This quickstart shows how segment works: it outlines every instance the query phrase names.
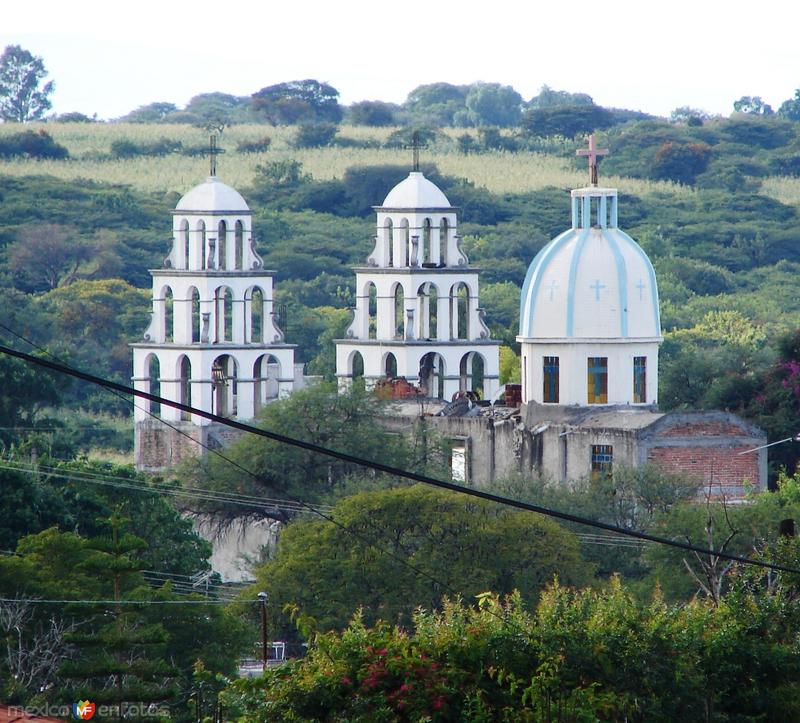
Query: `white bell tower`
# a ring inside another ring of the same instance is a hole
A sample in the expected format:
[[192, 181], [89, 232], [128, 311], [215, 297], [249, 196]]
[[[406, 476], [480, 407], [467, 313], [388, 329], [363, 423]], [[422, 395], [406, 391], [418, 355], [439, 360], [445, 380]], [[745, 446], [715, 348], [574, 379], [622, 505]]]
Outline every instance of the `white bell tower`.
[[377, 230], [374, 249], [367, 260], [367, 266], [356, 268], [357, 298], [353, 321], [345, 339], [336, 340], [337, 376], [341, 387], [347, 386], [353, 378], [363, 376], [369, 387], [382, 378], [402, 377], [422, 390], [425, 396], [450, 400], [458, 391], [477, 391], [485, 398], [494, 397], [499, 385], [499, 342], [491, 340], [479, 303], [478, 270], [470, 268], [468, 259], [460, 247], [456, 212], [442, 191], [419, 171], [414, 170], [388, 194], [382, 205], [377, 207]]
[[[267, 401], [290, 394], [295, 382], [294, 346], [285, 343], [273, 310], [273, 271], [266, 271], [256, 250], [252, 230], [252, 214], [241, 194], [215, 177], [215, 146], [212, 139], [212, 175], [181, 198], [173, 214], [173, 244], [162, 269], [150, 270], [153, 278], [153, 307], [150, 324], [141, 342], [132, 344], [134, 387], [222, 416], [245, 420], [253, 418]], [[136, 464], [142, 468], [160, 468], [184, 455], [161, 454], [161, 459], [153, 460], [153, 450], [144, 449], [142, 433], [145, 428], [169, 432], [168, 426], [153, 421], [152, 414], [180, 428], [207, 427], [210, 421], [166, 406], [160, 408], [140, 399], [135, 410], [136, 434]]]

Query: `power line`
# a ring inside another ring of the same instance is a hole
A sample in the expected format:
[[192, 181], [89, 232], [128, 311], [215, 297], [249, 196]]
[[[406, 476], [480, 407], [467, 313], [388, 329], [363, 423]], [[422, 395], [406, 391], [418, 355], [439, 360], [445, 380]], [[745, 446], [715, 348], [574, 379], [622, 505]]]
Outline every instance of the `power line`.
[[79, 474], [69, 473], [59, 468], [43, 466], [31, 466], [6, 460], [6, 464], [0, 463], [0, 468], [24, 473], [41, 474], [51, 477], [137, 491], [140, 492], [168, 496], [198, 498], [208, 501], [221, 502], [265, 510], [275, 510], [293, 513], [324, 511], [331, 512], [331, 505], [312, 505], [308, 503], [300, 503], [294, 500], [285, 500], [238, 494], [193, 487], [179, 487], [151, 482], [145, 485], [137, 484], [129, 478], [85, 472]]
[[124, 394], [131, 395], [174, 408], [226, 426], [352, 464], [376, 470], [387, 474], [523, 510], [611, 532], [628, 537], [647, 541], [718, 558], [778, 571], [800, 574], [800, 569], [744, 557], [638, 531], [521, 501], [473, 488], [468, 488], [421, 474], [335, 450], [230, 419], [109, 380], [0, 345], [0, 352], [66, 375]]
[[228, 600], [205, 599], [201, 600], [145, 600], [141, 601], [128, 599], [122, 600], [58, 599], [10, 598], [0, 597], [0, 602], [12, 603], [49, 604], [54, 604], [71, 605], [75, 604], [98, 605], [163, 605], [174, 604], [185, 605], [194, 604], [198, 605], [221, 604], [230, 604]]

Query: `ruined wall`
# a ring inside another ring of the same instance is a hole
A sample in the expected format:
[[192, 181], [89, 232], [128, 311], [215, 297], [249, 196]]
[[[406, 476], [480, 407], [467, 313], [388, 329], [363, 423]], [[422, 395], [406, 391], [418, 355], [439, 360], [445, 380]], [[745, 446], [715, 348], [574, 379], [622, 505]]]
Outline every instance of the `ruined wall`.
[[242, 432], [217, 424], [199, 426], [188, 422], [172, 422], [168, 425], [157, 419], [148, 419], [135, 424], [134, 462], [138, 470], [148, 472], [159, 472], [179, 464], [185, 461], [202, 455], [205, 451], [202, 445], [206, 445], [212, 449], [220, 449], [230, 444], [241, 436]]
[[746, 484], [758, 489], [767, 489], [767, 450], [748, 451], [767, 443], [766, 435], [757, 427], [731, 414], [723, 412], [685, 412], [667, 414], [642, 435], [642, 460], [654, 463], [666, 469], [687, 474], [709, 487], [712, 495], [736, 499], [744, 497], [747, 491]]

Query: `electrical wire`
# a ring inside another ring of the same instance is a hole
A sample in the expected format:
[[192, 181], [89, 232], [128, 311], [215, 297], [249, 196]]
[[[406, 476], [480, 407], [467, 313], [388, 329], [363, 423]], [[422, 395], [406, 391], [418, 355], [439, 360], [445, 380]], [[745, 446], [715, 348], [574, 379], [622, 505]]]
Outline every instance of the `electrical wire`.
[[778, 571], [800, 574], [800, 569], [714, 550], [675, 540], [594, 520], [577, 515], [516, 500], [474, 488], [467, 488], [456, 484], [328, 448], [224, 417], [146, 392], [10, 348], [0, 345], [0, 352], [65, 375], [109, 389], [171, 407], [226, 426], [352, 464], [372, 469], [387, 474], [507, 506], [637, 539], [651, 542], [709, 556]]

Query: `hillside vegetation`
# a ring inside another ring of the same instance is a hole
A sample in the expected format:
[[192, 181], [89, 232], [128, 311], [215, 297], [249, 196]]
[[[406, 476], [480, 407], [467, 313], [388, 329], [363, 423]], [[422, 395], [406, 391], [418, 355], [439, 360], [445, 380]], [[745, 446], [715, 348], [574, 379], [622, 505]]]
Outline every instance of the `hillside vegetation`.
[[[647, 250], [658, 272], [666, 343], [662, 354], [661, 406], [720, 407], [739, 411], [763, 424], [771, 435], [784, 435], [798, 401], [792, 397], [773, 400], [785, 413], [763, 409], [777, 379], [784, 392], [791, 387], [791, 343], [785, 337], [800, 325], [800, 302], [794, 289], [800, 264], [798, 210], [800, 200], [798, 123], [780, 118], [736, 114], [699, 123], [671, 123], [656, 119], [634, 120], [613, 126], [598, 139], [612, 154], [600, 164], [601, 183], [621, 190], [620, 224]], [[207, 175], [207, 131], [172, 123], [50, 123], [0, 126], [0, 152], [33, 133], [42, 152], [6, 153], [0, 190], [0, 280], [13, 304], [6, 322], [9, 328], [77, 364], [124, 381], [130, 376], [128, 343], [137, 339], [147, 324], [149, 269], [160, 266], [170, 247], [171, 211], [179, 197]], [[349, 316], [343, 310], [354, 303], [352, 265], [363, 262], [370, 249], [375, 220], [372, 208], [410, 169], [410, 128], [342, 125], [311, 141], [304, 126], [243, 124], [224, 129], [218, 174], [241, 191], [254, 211], [259, 248], [269, 268], [277, 269], [278, 302], [286, 305], [286, 332], [311, 374], [333, 374], [332, 338], [343, 332]], [[528, 263], [542, 246], [569, 224], [568, 190], [586, 184], [585, 160], [574, 157], [583, 140], [536, 136], [523, 129], [423, 128], [422, 168], [460, 209], [461, 230], [471, 262], [482, 270], [482, 302], [494, 334], [514, 349], [520, 286]], [[73, 388], [66, 393], [67, 403], [98, 413], [125, 413], [125, 404], [90, 390]]]

